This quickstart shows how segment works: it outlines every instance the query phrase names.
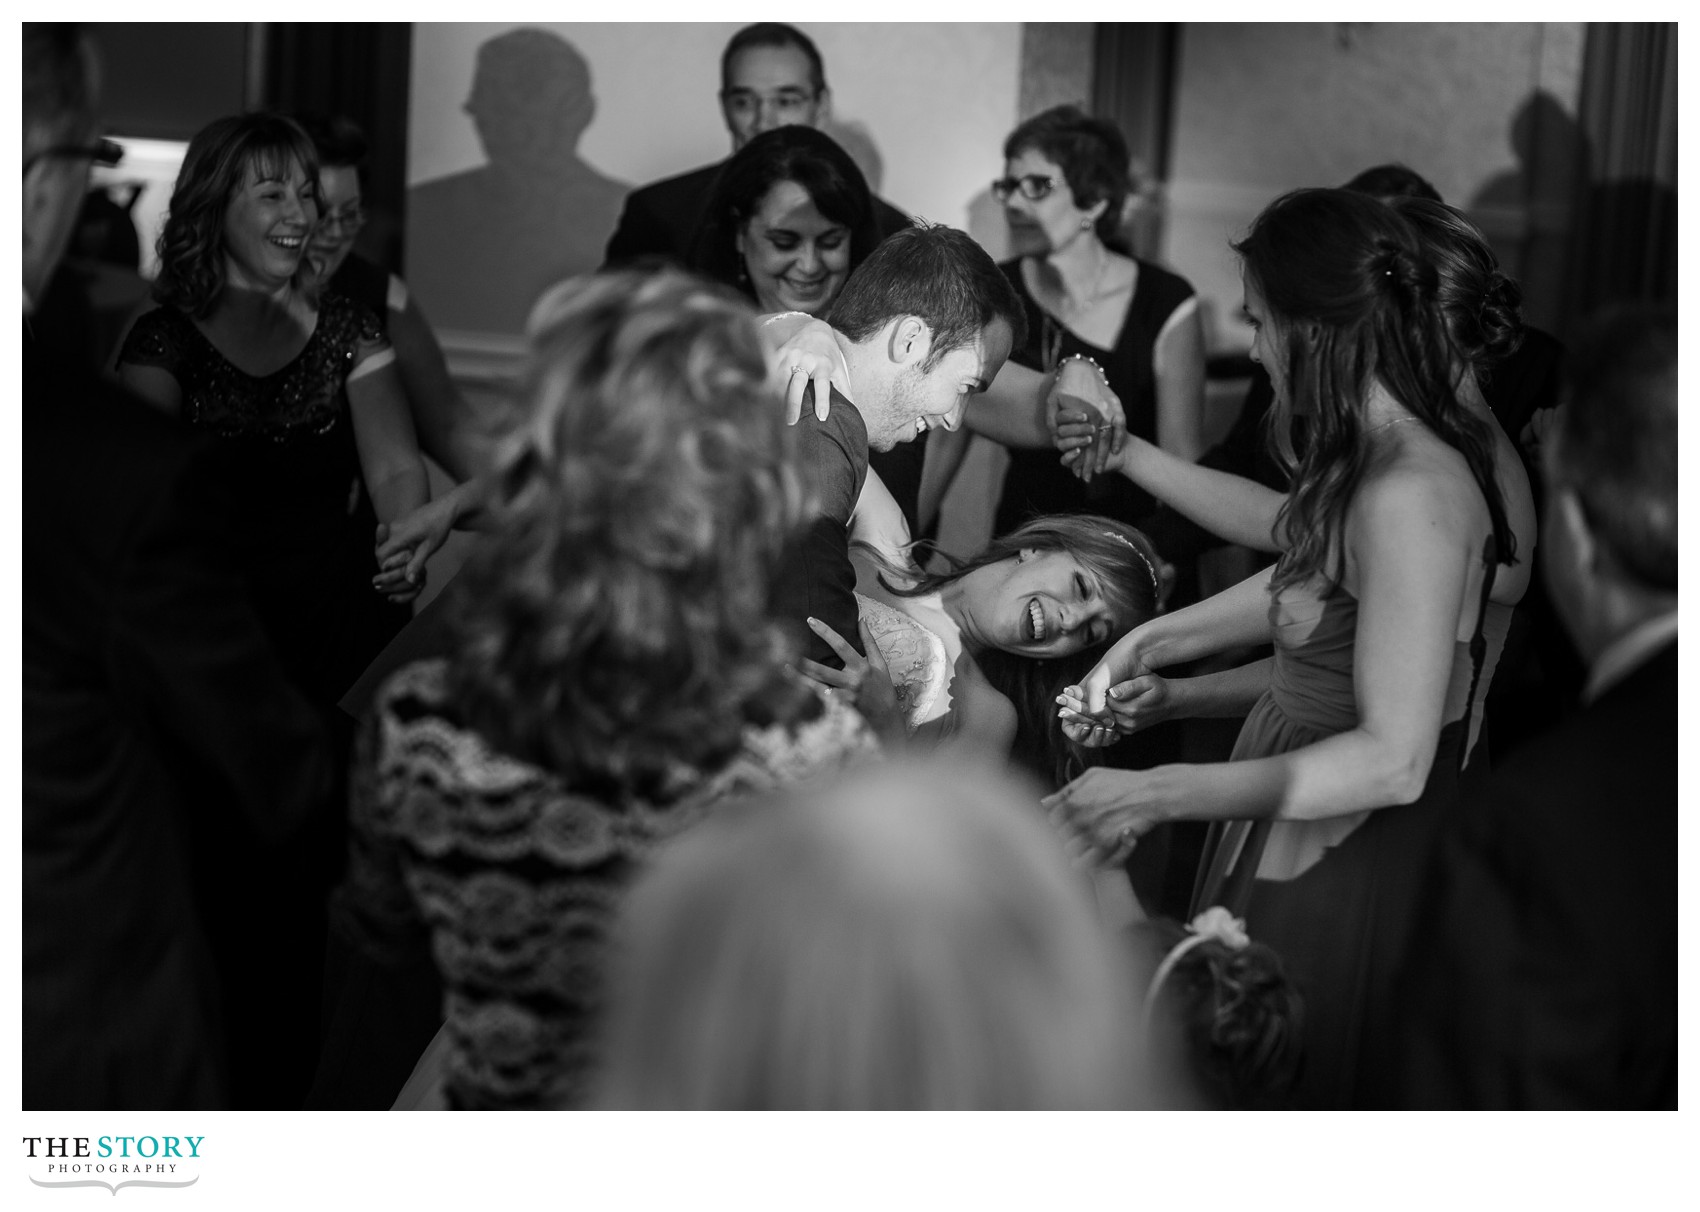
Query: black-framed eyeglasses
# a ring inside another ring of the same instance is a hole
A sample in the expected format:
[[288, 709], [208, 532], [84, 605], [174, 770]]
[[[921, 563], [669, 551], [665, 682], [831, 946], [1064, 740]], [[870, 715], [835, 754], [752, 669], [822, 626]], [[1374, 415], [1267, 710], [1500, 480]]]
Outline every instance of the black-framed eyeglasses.
[[1030, 174], [1020, 177], [1006, 177], [993, 180], [991, 184], [991, 191], [995, 199], [1000, 203], [1007, 202], [1012, 195], [1019, 191], [1022, 196], [1031, 201], [1039, 201], [1049, 196], [1057, 186], [1056, 178], [1048, 175]]
[[352, 206], [327, 212], [320, 221], [320, 228], [325, 229], [336, 228], [340, 230], [353, 233], [361, 230], [367, 220], [367, 215], [362, 205], [358, 204]]
[[120, 163], [124, 154], [124, 148], [112, 139], [100, 138], [89, 144], [68, 144], [51, 146], [36, 153], [27, 159], [24, 164], [25, 173], [38, 160], [50, 158], [90, 159], [94, 165], [113, 167]]

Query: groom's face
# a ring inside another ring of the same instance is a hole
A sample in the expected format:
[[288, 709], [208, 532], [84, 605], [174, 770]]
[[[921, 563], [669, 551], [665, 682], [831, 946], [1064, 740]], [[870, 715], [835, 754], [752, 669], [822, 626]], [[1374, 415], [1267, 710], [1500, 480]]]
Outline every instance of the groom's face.
[[1000, 318], [983, 330], [972, 345], [949, 350], [928, 367], [924, 354], [898, 369], [877, 424], [869, 425], [869, 445], [882, 451], [912, 440], [934, 427], [954, 431], [960, 427], [971, 396], [986, 391], [1010, 353], [1012, 342], [1011, 327]]

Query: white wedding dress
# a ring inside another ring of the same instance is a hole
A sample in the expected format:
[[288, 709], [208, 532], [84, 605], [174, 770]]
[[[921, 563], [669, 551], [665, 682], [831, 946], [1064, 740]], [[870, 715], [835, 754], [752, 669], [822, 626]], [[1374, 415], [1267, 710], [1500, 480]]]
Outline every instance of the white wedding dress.
[[892, 593], [881, 580], [899, 580], [855, 544], [864, 543], [879, 553], [891, 566], [919, 576], [920, 572], [910, 553], [911, 534], [900, 508], [876, 473], [870, 469], [850, 522], [851, 558], [856, 571], [858, 612], [884, 659], [909, 733], [950, 711], [949, 683], [961, 646], [960, 631], [945, 611], [938, 592], [908, 598]]

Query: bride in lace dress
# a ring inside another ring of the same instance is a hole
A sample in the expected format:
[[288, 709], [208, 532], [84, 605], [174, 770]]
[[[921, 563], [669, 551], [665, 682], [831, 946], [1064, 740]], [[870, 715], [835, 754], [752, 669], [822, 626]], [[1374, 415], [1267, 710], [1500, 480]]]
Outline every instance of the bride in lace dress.
[[1037, 518], [994, 541], [972, 560], [946, 559], [949, 569], [936, 575], [921, 568], [901, 510], [875, 473], [870, 472], [851, 522], [852, 561], [856, 568], [859, 616], [879, 648], [912, 740], [958, 744], [1018, 756], [1047, 776], [1064, 755], [1051, 701], [1075, 670], [1088, 669], [1127, 620], [1148, 620], [1159, 610], [1158, 556], [1141, 532], [1109, 519], [1084, 514]]

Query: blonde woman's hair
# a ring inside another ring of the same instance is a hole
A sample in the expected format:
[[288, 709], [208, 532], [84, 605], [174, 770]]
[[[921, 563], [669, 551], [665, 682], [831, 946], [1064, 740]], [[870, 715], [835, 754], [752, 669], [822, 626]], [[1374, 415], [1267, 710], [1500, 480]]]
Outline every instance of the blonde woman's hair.
[[819, 702], [782, 675], [791, 649], [766, 612], [771, 578], [782, 544], [804, 515], [806, 504], [780, 402], [767, 385], [764, 355], [750, 309], [727, 292], [681, 272], [601, 274], [573, 281], [546, 294], [531, 317], [529, 370], [520, 400], [502, 420], [493, 447], [495, 539], [468, 561], [454, 587], [458, 645], [450, 678], [468, 724], [502, 751], [605, 789], [652, 790], [680, 770], [715, 764], [736, 750], [745, 723], [772, 723], [819, 710]]
[[1038, 809], [1035, 790], [976, 769], [895, 764], [860, 773], [832, 787], [722, 809], [661, 856], [629, 897], [617, 950], [602, 1102], [610, 1107], [774, 1109], [1106, 1108], [1145, 1103], [1131, 975], [1122, 950], [1102, 931], [1086, 887]]

